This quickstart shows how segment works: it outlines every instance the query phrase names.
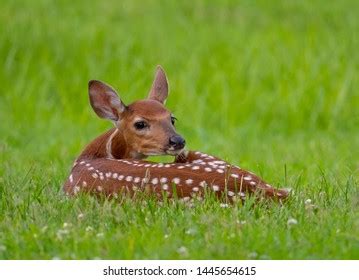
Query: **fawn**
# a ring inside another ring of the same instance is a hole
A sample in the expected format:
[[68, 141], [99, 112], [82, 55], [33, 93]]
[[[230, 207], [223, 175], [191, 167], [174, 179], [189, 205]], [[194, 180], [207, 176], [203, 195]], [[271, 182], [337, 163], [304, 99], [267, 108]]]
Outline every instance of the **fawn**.
[[[155, 195], [161, 200], [164, 195], [170, 199], [176, 197], [183, 201], [189, 201], [194, 198], [201, 199], [208, 190], [218, 197], [231, 201], [243, 201], [249, 193], [259, 193], [259, 197], [272, 197], [283, 199], [288, 196], [288, 191], [284, 189], [276, 189], [252, 173], [216, 157], [197, 151], [191, 151], [185, 150], [185, 139], [177, 133], [174, 126], [176, 119], [164, 106], [168, 93], [168, 84], [165, 72], [158, 66], [153, 84], [147, 99], [136, 101], [129, 105], [125, 105], [119, 98], [114, 89], [99, 81], [93, 80], [89, 82], [89, 97], [92, 108], [99, 117], [113, 121], [116, 126], [98, 137], [89, 144], [75, 161], [69, 177], [64, 186], [65, 194], [74, 195], [80, 192], [87, 192], [114, 197], [125, 194], [133, 196], [138, 192], [148, 192]], [[143, 160], [151, 155], [172, 155], [176, 157], [173, 163], [157, 163]]]

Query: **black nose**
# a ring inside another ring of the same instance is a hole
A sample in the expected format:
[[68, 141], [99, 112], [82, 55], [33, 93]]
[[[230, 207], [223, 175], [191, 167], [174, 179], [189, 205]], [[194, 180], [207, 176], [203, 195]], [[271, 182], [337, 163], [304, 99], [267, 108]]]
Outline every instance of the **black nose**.
[[169, 142], [170, 146], [176, 149], [180, 149], [184, 148], [185, 144], [185, 138], [184, 140], [181, 136], [177, 135], [174, 135], [169, 138]]

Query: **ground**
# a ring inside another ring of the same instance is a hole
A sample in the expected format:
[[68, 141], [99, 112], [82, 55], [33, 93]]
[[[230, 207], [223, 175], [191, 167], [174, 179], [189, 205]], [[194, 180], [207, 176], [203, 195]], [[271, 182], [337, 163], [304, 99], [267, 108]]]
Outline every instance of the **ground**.
[[[0, 168], [0, 259], [7, 259], [150, 259], [359, 259], [359, 190], [358, 186], [359, 146], [359, 35], [358, 1], [240, 1], [167, 1], [160, 4], [154, 1], [53, 1], [3, 1], [0, 13]], [[152, 200], [141, 202], [126, 201], [122, 204], [86, 196], [68, 198], [63, 194], [62, 185], [75, 158], [89, 141], [109, 128], [111, 124], [96, 117], [88, 104], [87, 83], [89, 79], [100, 79], [114, 86], [126, 103], [147, 96], [157, 64], [162, 64], [169, 78], [170, 94], [167, 105], [178, 118], [177, 129], [186, 139], [189, 148], [216, 155], [256, 173], [272, 184], [293, 189], [293, 196], [284, 204], [249, 201], [245, 204], [226, 207], [210, 199], [191, 208], [177, 203], [160, 205]]]

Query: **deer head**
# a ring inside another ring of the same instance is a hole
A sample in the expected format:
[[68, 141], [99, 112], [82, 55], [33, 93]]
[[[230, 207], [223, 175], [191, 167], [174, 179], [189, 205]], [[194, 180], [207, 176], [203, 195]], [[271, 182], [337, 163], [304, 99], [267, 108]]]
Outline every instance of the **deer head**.
[[164, 107], [165, 102], [168, 96], [168, 84], [166, 75], [162, 68], [158, 66], [153, 84], [149, 93], [147, 99], [136, 101], [129, 105], [125, 105], [121, 100], [115, 90], [101, 81], [93, 80], [89, 81], [89, 95], [92, 108], [99, 117], [113, 121], [125, 142], [128, 150], [133, 158], [143, 158], [152, 155], [177, 155], [181, 153], [185, 145], [185, 140], [175, 131], [175, 121], [176, 119], [170, 111]]

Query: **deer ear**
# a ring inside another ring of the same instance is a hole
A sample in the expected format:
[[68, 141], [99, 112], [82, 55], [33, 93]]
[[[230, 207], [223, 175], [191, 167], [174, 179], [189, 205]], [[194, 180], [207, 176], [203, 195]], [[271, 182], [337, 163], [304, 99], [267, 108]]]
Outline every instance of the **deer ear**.
[[120, 119], [120, 115], [125, 111], [126, 107], [123, 103], [119, 98], [115, 90], [111, 88], [111, 87], [100, 81], [95, 80], [91, 80], [88, 85], [89, 89], [89, 96], [91, 105], [96, 114], [101, 118], [110, 119], [108, 120], [117, 121]]
[[164, 104], [168, 96], [168, 83], [165, 72], [164, 71], [161, 66], [157, 66], [157, 68], [155, 78], [150, 91], [149, 94], [148, 99], [152, 99]]

